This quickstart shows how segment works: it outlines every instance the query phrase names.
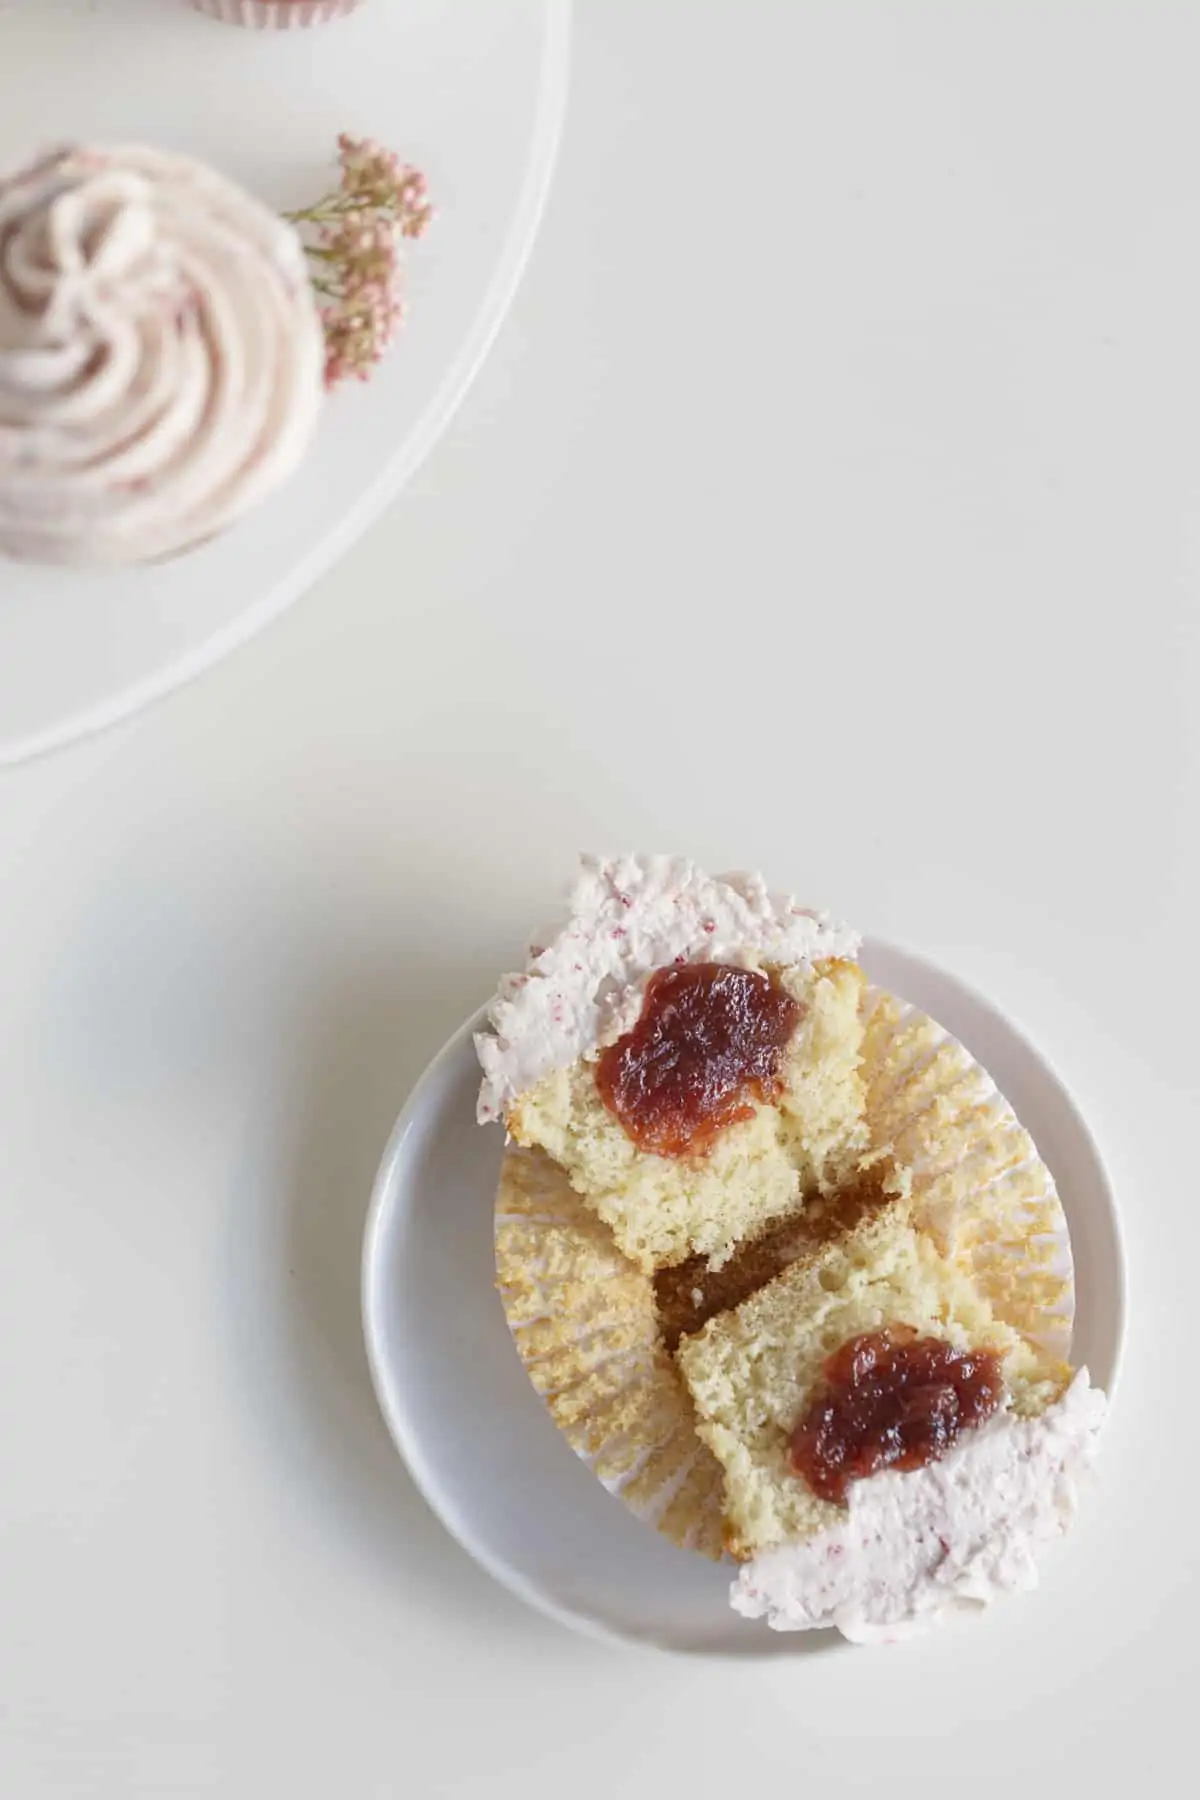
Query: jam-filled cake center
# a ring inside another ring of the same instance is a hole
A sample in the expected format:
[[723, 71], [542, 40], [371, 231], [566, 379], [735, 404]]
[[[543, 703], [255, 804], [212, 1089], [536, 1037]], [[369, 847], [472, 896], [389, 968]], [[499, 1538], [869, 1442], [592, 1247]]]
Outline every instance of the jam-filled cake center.
[[774, 1101], [782, 1085], [781, 1070], [787, 1045], [805, 1010], [772, 974], [714, 963], [696, 963], [660, 970], [647, 983], [641, 1014], [633, 1028], [599, 1055], [595, 1078], [602, 1099], [641, 1150], [674, 1157], [703, 1152], [725, 1127], [753, 1116], [753, 1101]]
[[982, 1423], [997, 1410], [1005, 1393], [1000, 1356], [986, 1350], [959, 1350], [943, 1340], [895, 1330], [860, 1335], [842, 1346], [824, 1365], [825, 1383], [791, 1436], [790, 1455], [792, 1467], [822, 1499], [844, 1503], [849, 1483], [884, 1470], [913, 1470], [946, 1456], [963, 1431]]

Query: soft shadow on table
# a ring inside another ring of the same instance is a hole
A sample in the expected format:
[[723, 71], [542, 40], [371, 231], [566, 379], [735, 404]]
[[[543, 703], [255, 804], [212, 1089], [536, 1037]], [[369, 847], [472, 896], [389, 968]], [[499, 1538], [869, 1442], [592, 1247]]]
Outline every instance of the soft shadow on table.
[[282, 1360], [264, 1383], [262, 1367], [246, 1370], [271, 1418], [280, 1477], [292, 1486], [291, 1504], [307, 1497], [324, 1516], [323, 1528], [349, 1531], [356, 1552], [370, 1558], [372, 1582], [427, 1597], [443, 1614], [450, 1608], [512, 1636], [556, 1632], [492, 1582], [446, 1534], [410, 1481], [375, 1403], [362, 1338], [359, 1271], [363, 1229], [376, 1169], [397, 1114], [425, 1064], [488, 989], [487, 972], [463, 964], [449, 969], [406, 960], [365, 968], [360, 954], [351, 969], [325, 969], [313, 997], [305, 1043], [296, 1047], [297, 1081], [285, 1104], [285, 1184], [279, 1217], [260, 1253], [278, 1258], [278, 1269], [259, 1269], [281, 1314], [258, 1332], [238, 1331], [244, 1354]]

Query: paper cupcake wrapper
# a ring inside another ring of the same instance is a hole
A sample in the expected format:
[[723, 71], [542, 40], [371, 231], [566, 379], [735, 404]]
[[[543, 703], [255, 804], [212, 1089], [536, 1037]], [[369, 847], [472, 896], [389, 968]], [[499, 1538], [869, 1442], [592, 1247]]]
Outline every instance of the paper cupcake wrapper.
[[362, 4], [362, 0], [297, 0], [292, 5], [283, 0], [187, 0], [192, 9], [227, 23], [253, 29], [302, 28], [325, 23], [351, 12]]
[[635, 1514], [681, 1546], [717, 1558], [722, 1554], [723, 1470], [696, 1435], [691, 1402], [661, 1337], [651, 1280], [618, 1250], [609, 1229], [584, 1206], [561, 1169], [544, 1152], [509, 1146], [504, 1156], [495, 1213], [497, 1283], [517, 1349], [533, 1384], [572, 1447], [609, 1491], [618, 1495]]
[[999, 1317], [1053, 1360], [1067, 1361], [1074, 1316], [1074, 1277], [1067, 1222], [1055, 1185], [1033, 1142], [990, 1076], [943, 1027], [904, 1001], [872, 987], [864, 998], [863, 1078], [872, 1144], [889, 1147], [896, 1160], [912, 1170], [913, 1220], [932, 1237], [941, 1252], [972, 1278]]
[[[723, 1470], [695, 1433], [692, 1402], [664, 1342], [653, 1281], [621, 1254], [608, 1228], [578, 1198], [561, 1168], [541, 1151], [508, 1146], [494, 1207], [497, 1283], [516, 1348], [531, 1380], [572, 1447], [609, 1491], [676, 1544], [719, 1559], [723, 1552]], [[1050, 1173], [995, 1083], [958, 1042], [927, 1016], [885, 992], [870, 988], [864, 999], [863, 1076], [872, 1146], [911, 1168], [913, 1217], [951, 1261], [970, 1274], [1000, 1318], [1054, 1358], [1067, 1359], [1074, 1311], [1073, 1273], [1066, 1220]]]

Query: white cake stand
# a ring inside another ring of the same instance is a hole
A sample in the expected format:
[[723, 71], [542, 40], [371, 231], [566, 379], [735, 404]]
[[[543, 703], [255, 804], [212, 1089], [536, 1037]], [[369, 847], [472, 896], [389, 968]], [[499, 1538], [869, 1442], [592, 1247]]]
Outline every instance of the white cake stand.
[[0, 562], [0, 766], [22, 761], [120, 719], [204, 670], [279, 613], [353, 541], [415, 469], [453, 412], [502, 320], [533, 241], [550, 177], [566, 91], [569, 0], [378, 0], [349, 19], [312, 31], [255, 33], [215, 24], [175, 0], [0, 0], [0, 168], [63, 138], [149, 142], [209, 159], [281, 207], [302, 203], [329, 182], [337, 132], [377, 136], [427, 172], [439, 217], [410, 258], [410, 315], [402, 343], [368, 386], [343, 390], [331, 400], [316, 450], [286, 490], [226, 537], [175, 563], [131, 572], [93, 576]]

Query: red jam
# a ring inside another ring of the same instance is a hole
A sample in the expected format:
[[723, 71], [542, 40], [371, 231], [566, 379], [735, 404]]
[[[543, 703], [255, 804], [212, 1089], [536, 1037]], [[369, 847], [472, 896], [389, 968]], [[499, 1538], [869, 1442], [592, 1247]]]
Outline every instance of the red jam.
[[725, 1127], [753, 1116], [752, 1100], [771, 1101], [779, 1094], [784, 1050], [805, 1009], [775, 978], [754, 970], [709, 963], [696, 963], [660, 970], [647, 983], [641, 1015], [633, 1028], [599, 1055], [595, 1077], [601, 1097], [639, 1148], [658, 1155], [679, 1157], [705, 1151]]
[[793, 1432], [790, 1445], [791, 1466], [823, 1500], [844, 1503], [849, 1483], [884, 1470], [913, 1470], [945, 1456], [963, 1431], [982, 1423], [999, 1408], [1004, 1390], [1000, 1356], [990, 1351], [960, 1351], [942, 1340], [898, 1330], [859, 1335], [842, 1346], [823, 1366], [827, 1382]]

